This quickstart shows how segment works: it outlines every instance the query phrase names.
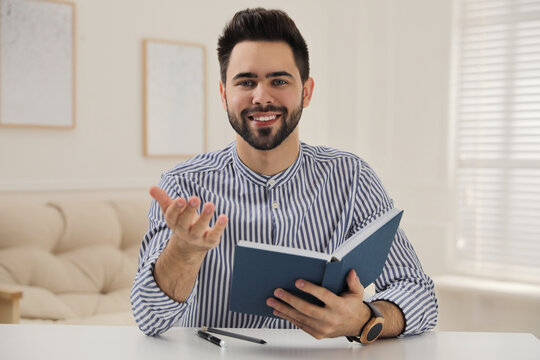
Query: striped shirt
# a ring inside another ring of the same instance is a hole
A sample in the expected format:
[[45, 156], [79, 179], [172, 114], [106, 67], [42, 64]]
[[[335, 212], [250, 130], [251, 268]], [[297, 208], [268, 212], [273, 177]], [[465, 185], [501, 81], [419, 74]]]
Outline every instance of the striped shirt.
[[[353, 234], [393, 207], [393, 203], [376, 175], [366, 162], [352, 154], [324, 147], [316, 147], [301, 143], [298, 159], [287, 170], [273, 176], [267, 176], [254, 172], [242, 163], [238, 156], [234, 142], [223, 150], [202, 154], [180, 164], [162, 176], [159, 186], [173, 198], [197, 196], [201, 198], [201, 209], [205, 202], [214, 202], [216, 210], [210, 226], [214, 224], [219, 214], [227, 214], [229, 221], [218, 246], [208, 252], [201, 267], [194, 287], [185, 302], [179, 303], [168, 297], [157, 285], [153, 276], [154, 265], [166, 245], [171, 234], [158, 204], [154, 200], [148, 212], [149, 228], [142, 242], [138, 267], [131, 294], [133, 313], [140, 330], [149, 335], [156, 335], [174, 326], [196, 327], [200, 326], [270, 328], [296, 328], [293, 324], [281, 319], [232, 312], [228, 310], [229, 285], [231, 280], [234, 245], [240, 240], [307, 249], [329, 254]], [[375, 283], [376, 293], [369, 301], [385, 300], [395, 303], [403, 312], [407, 324], [403, 336], [421, 333], [435, 326], [438, 311], [433, 282], [423, 271], [414, 250], [403, 231], [399, 228], [382, 273]]]

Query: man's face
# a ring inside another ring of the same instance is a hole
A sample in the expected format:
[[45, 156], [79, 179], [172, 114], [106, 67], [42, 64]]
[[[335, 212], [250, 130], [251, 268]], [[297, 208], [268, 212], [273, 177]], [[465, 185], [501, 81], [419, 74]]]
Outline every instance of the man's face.
[[303, 85], [290, 46], [284, 42], [250, 41], [245, 41], [237, 44], [232, 50], [227, 71], [227, 79], [224, 87], [222, 83], [220, 87], [223, 105], [228, 114], [230, 123], [239, 136], [254, 148], [261, 150], [270, 150], [280, 145], [295, 129], [300, 119], [303, 107], [307, 106], [311, 97], [312, 83], [311, 78]]

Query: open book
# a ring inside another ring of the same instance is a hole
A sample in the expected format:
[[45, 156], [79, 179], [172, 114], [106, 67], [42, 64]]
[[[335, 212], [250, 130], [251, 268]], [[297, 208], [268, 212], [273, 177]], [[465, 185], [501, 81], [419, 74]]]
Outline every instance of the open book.
[[403, 211], [396, 209], [391, 209], [367, 225], [347, 240], [331, 254], [327, 254], [307, 250], [243, 241], [239, 241], [235, 248], [234, 263], [229, 302], [229, 309], [233, 311], [273, 317], [272, 309], [266, 305], [266, 299], [272, 297], [275, 288], [282, 288], [312, 303], [322, 305], [316, 298], [297, 289], [294, 284], [296, 280], [303, 279], [322, 286], [337, 294], [347, 291], [346, 276], [351, 269], [355, 270], [364, 288], [376, 280], [381, 273], [400, 222]]

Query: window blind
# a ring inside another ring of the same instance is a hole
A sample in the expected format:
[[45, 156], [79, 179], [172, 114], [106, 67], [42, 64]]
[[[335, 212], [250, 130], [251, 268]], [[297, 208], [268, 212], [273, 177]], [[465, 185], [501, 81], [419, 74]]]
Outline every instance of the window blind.
[[459, 267], [472, 273], [516, 280], [540, 282], [540, 0], [457, 0], [457, 47], [455, 64], [456, 174], [458, 197], [458, 217], [456, 253]]

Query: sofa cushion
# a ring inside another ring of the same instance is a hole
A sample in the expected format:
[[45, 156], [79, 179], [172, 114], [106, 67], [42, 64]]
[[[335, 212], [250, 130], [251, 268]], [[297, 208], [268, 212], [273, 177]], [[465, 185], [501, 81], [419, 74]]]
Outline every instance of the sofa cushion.
[[23, 295], [24, 301], [21, 301], [20, 309], [22, 317], [29, 319], [60, 320], [64, 320], [76, 317], [76, 313], [64, 302], [59, 299], [55, 294], [45, 289], [37, 287], [9, 284], [8, 286], [13, 289], [23, 291]]
[[4, 201], [0, 201], [0, 249], [30, 245], [34, 245], [49, 251], [56, 247], [59, 238], [62, 233], [64, 224], [61, 214], [54, 209], [43, 204], [37, 203], [17, 201]]
[[[22, 288], [21, 315], [23, 319], [37, 319], [67, 323], [84, 323], [83, 319], [92, 317], [96, 321], [110, 315], [130, 312], [129, 292], [136, 272], [138, 250], [147, 226], [146, 215], [149, 203], [148, 199], [107, 201], [74, 199], [41, 203], [25, 203], [0, 201], [0, 283], [13, 288]], [[134, 319], [127, 318], [132, 324]]]
[[26, 286], [33, 286], [43, 288], [51, 292], [56, 293], [72, 289], [79, 290], [85, 285], [80, 283], [80, 276], [71, 271], [71, 267], [63, 262], [60, 258], [49, 252], [35, 245], [30, 246], [14, 247], [0, 251], [0, 282], [15, 284]]
[[71, 293], [59, 294], [58, 297], [61, 301], [72, 309], [78, 317], [85, 317], [92, 316], [96, 314], [107, 314], [123, 312], [127, 312], [131, 310], [130, 302], [125, 300], [129, 298], [130, 289], [124, 288], [119, 290], [105, 294], [95, 293]]
[[56, 208], [62, 216], [64, 220], [64, 230], [54, 250], [57, 253], [88, 246], [93, 246], [101, 244], [119, 248], [121, 243], [122, 235], [122, 230], [116, 214], [113, 208], [101, 201], [83, 200], [78, 201], [73, 200], [69, 201], [58, 201], [50, 202], [49, 205]]
[[147, 212], [150, 206], [150, 200], [123, 199], [111, 201], [111, 205], [116, 211], [118, 220], [122, 229], [122, 241], [121, 248], [125, 251], [131, 248], [135, 248], [138, 252], [141, 242], [143, 236], [147, 230], [148, 226]]

